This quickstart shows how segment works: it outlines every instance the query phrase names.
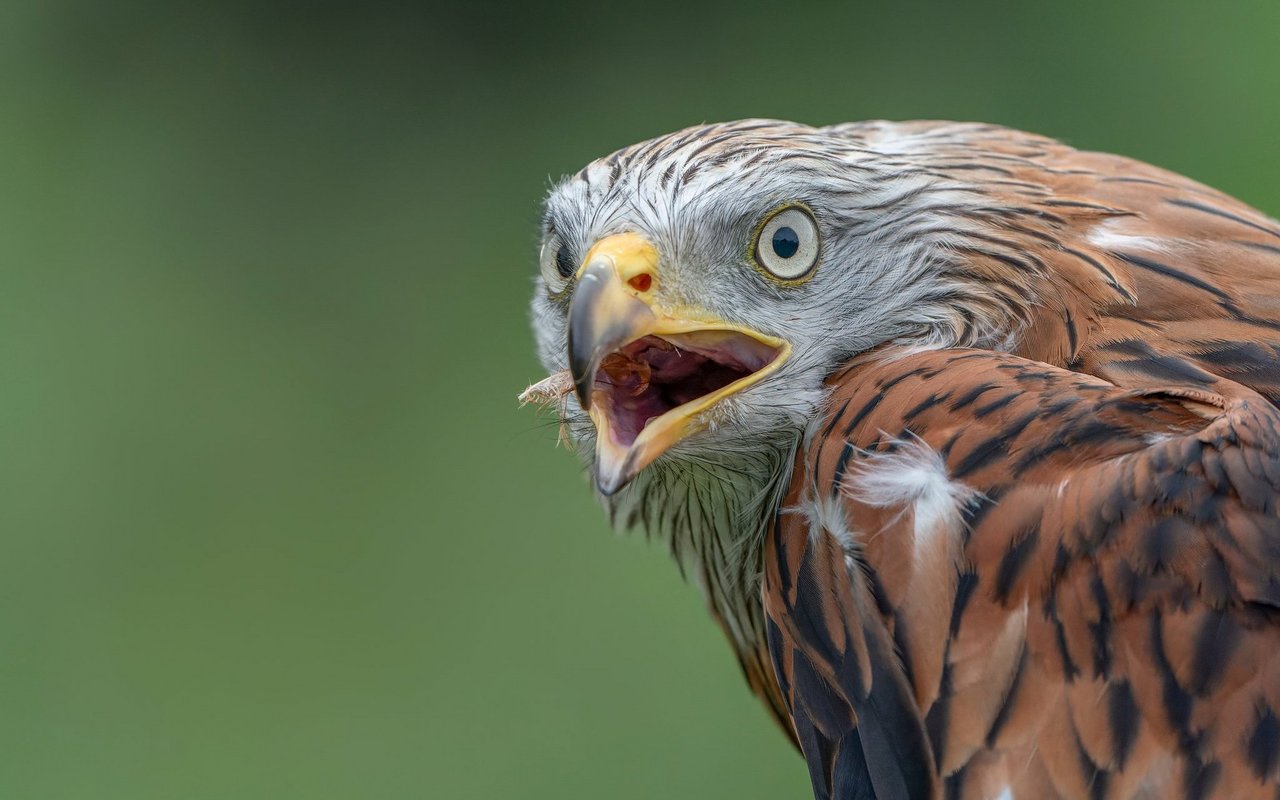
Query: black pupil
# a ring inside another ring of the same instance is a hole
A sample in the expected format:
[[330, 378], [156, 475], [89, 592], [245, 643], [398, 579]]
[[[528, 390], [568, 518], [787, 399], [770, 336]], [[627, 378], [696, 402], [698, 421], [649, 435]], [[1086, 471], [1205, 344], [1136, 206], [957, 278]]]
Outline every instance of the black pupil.
[[775, 254], [784, 259], [789, 259], [798, 251], [800, 244], [797, 233], [790, 226], [785, 226], [776, 230], [772, 237], [772, 247]]
[[556, 264], [558, 272], [562, 277], [568, 278], [574, 273], [574, 265], [570, 256], [567, 246], [561, 246], [557, 252], [556, 257]]

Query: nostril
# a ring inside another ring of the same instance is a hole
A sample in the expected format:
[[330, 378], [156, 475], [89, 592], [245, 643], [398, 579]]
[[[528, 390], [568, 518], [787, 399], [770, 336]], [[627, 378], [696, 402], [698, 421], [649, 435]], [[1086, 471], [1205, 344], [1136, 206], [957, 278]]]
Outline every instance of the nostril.
[[639, 292], [648, 292], [652, 285], [652, 276], [647, 273], [641, 273], [629, 279], [628, 284], [634, 289]]

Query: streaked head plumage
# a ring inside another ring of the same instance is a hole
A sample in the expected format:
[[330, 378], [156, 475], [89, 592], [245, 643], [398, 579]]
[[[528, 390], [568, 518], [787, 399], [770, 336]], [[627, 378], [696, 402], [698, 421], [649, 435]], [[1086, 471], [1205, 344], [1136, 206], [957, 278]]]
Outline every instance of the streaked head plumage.
[[[996, 343], [1018, 322], [1018, 310], [947, 271], [949, 247], [981, 223], [954, 211], [979, 206], [976, 188], [911, 156], [928, 142], [887, 122], [818, 128], [787, 122], [747, 120], [690, 128], [628, 147], [593, 162], [554, 186], [545, 204], [541, 273], [532, 304], [540, 358], [550, 373], [570, 368], [571, 312], [588, 260], [612, 257], [596, 248], [622, 234], [635, 236], [652, 247], [655, 278], [641, 299], [666, 317], [705, 322], [783, 342], [788, 351], [768, 376], [718, 398], [660, 448], [638, 460], [704, 462], [798, 437], [822, 401], [822, 380], [850, 356], [893, 340], [942, 345]], [[597, 450], [597, 429], [582, 406], [590, 402], [590, 388], [579, 386], [581, 402], [563, 403], [566, 424], [586, 455]], [[636, 453], [626, 469], [621, 463], [631, 442], [623, 435], [623, 449], [594, 460], [598, 485], [607, 495], [635, 476]], [[641, 417], [670, 409], [669, 403], [638, 411]], [[584, 380], [596, 381], [600, 358]]]

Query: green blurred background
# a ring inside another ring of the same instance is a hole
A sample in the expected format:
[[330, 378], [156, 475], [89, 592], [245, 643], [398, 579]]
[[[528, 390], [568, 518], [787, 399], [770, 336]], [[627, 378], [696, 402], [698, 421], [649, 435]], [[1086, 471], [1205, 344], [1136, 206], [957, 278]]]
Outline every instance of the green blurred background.
[[397, 6], [338, 2], [6, 2], [0, 13], [0, 798], [806, 798], [805, 769], [747, 691], [719, 634], [665, 555], [638, 536], [614, 538], [553, 428], [514, 398], [539, 373], [527, 331], [526, 302], [536, 268], [537, 206], [549, 180], [621, 145], [702, 121], [767, 115], [818, 123], [873, 117], [983, 119], [1053, 134], [1079, 146], [1127, 153], [1184, 172], [1276, 213], [1280, 210], [1280, 3], [927, 4], [549, 3], [530, 8]]

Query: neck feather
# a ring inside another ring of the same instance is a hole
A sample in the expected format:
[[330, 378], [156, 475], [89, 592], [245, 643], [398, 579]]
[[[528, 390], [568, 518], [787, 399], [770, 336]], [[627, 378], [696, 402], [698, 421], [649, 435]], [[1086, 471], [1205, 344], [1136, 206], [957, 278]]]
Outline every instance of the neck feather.
[[765, 528], [781, 502], [790, 475], [800, 433], [764, 437], [748, 446], [717, 453], [703, 451], [691, 456], [681, 454], [655, 462], [633, 485], [610, 501], [608, 509], [615, 528], [643, 528], [647, 535], [665, 540], [683, 575], [695, 578], [714, 616], [723, 628], [741, 657], [757, 648], [764, 635], [760, 595], [761, 551]]

